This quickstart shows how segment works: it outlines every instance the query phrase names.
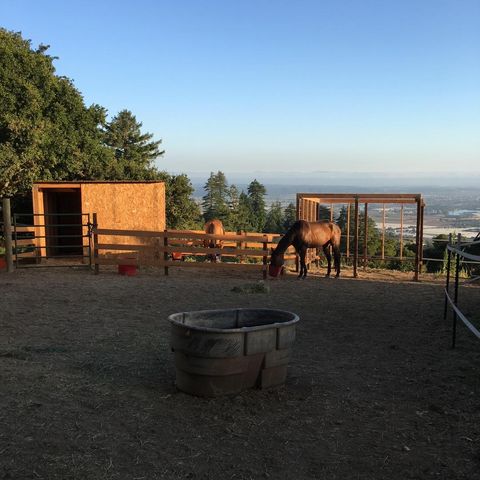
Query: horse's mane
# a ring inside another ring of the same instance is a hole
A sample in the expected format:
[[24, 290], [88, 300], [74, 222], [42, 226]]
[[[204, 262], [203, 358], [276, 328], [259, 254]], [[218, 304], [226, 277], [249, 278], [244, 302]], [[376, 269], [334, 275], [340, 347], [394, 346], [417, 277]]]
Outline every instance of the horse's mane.
[[286, 233], [280, 240], [275, 248], [274, 253], [279, 254], [283, 254], [294, 241], [295, 237], [296, 237], [299, 226], [299, 222], [297, 220], [289, 229]]

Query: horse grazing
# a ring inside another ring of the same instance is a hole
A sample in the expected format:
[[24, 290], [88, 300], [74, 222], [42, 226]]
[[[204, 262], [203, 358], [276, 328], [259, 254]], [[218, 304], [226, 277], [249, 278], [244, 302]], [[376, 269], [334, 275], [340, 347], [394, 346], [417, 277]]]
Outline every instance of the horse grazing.
[[317, 248], [322, 247], [328, 263], [326, 276], [329, 277], [331, 272], [331, 255], [329, 251], [330, 244], [333, 248], [334, 262], [337, 278], [340, 274], [340, 250], [341, 230], [336, 224], [327, 221], [317, 222], [308, 222], [304, 220], [297, 220], [281, 239], [276, 248], [272, 250], [269, 270], [270, 276], [277, 276], [281, 270], [284, 263], [284, 254], [290, 245], [293, 245], [300, 258], [300, 271], [299, 278], [305, 278], [307, 275], [307, 269], [305, 259], [308, 248]]
[[[222, 221], [218, 219], [212, 219], [205, 224], [204, 229], [205, 233], [209, 234], [218, 235], [225, 235], [225, 230]], [[222, 248], [222, 241], [214, 239], [204, 239], [204, 248]], [[221, 256], [219, 253], [218, 255], [212, 254], [208, 254], [207, 259], [212, 262], [217, 262], [217, 259], [220, 260]]]

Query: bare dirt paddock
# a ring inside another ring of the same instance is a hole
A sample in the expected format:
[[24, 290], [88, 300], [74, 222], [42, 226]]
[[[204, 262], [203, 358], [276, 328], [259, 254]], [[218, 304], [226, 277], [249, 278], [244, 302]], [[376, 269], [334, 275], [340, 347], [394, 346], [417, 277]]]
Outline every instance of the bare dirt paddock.
[[[258, 280], [256, 276], [173, 269], [168, 277], [157, 271], [142, 272], [136, 277], [123, 277], [110, 270], [97, 276], [81, 270], [45, 269], [0, 273], [0, 479], [386, 479], [480, 479], [480, 342], [460, 324], [456, 351], [450, 349], [451, 316], [443, 322], [442, 283], [413, 283], [374, 276], [356, 280], [346, 277], [335, 280], [314, 276], [299, 282], [292, 274], [279, 281], [269, 281], [270, 293], [235, 293], [231, 288]], [[179, 311], [230, 307], [272, 307], [293, 311], [301, 316], [286, 386], [272, 391], [250, 390], [234, 397], [200, 399], [175, 391], [167, 315]], [[462, 292], [463, 311], [478, 319], [480, 288], [470, 288], [468, 294]]]

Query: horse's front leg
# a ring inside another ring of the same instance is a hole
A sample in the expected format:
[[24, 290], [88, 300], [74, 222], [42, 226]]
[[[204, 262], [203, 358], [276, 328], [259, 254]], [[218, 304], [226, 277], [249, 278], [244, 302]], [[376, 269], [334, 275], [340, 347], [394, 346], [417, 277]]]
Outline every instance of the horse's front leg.
[[331, 261], [332, 259], [329, 248], [329, 245], [324, 245], [323, 248], [324, 253], [327, 260], [327, 270], [326, 277], [329, 277], [331, 272]]
[[298, 278], [306, 278], [307, 274], [306, 257], [307, 250], [306, 248], [302, 248], [299, 253], [300, 259], [300, 273]]

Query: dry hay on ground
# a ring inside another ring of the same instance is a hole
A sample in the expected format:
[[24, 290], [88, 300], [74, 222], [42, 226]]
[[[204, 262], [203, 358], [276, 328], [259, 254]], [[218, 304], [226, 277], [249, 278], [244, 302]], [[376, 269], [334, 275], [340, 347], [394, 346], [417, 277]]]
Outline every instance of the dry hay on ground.
[[[451, 320], [443, 321], [442, 284], [382, 281], [377, 273], [369, 279], [326, 279], [314, 275], [301, 282], [291, 275], [268, 283], [269, 292], [251, 294], [231, 289], [257, 280], [257, 276], [173, 269], [168, 277], [157, 271], [141, 271], [137, 277], [122, 277], [111, 270], [96, 276], [81, 270], [22, 270], [10, 275], [0, 273], [1, 338], [0, 343], [0, 478], [9, 479], [347, 479], [480, 479], [480, 363], [479, 342], [460, 325], [456, 350], [449, 349]], [[248, 391], [233, 397], [210, 399], [195, 398], [176, 391], [166, 315], [179, 311], [231, 307], [271, 307], [295, 311], [301, 318], [286, 386], [272, 391]], [[480, 289], [473, 288], [461, 297], [464, 310], [472, 316], [478, 315]]]

